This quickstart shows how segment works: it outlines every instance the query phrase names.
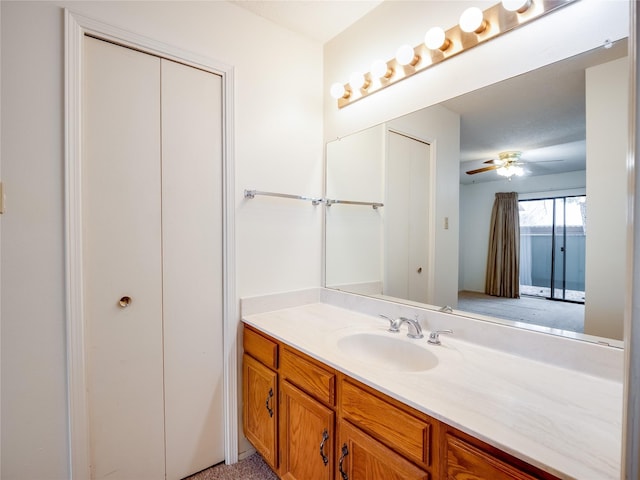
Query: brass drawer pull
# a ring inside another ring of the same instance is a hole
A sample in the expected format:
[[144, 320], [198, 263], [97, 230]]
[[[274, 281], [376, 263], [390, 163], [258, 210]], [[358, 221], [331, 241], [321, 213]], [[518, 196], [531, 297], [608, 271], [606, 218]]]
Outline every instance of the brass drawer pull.
[[328, 464], [328, 458], [325, 454], [324, 451], [324, 447], [326, 442], [329, 438], [329, 435], [327, 429], [325, 429], [322, 434], [322, 440], [320, 444], [320, 454], [322, 459], [325, 466]]

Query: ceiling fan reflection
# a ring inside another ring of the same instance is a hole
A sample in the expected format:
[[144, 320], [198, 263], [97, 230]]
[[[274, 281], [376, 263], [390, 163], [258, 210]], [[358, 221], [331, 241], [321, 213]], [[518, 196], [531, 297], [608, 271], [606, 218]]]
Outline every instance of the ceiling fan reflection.
[[[495, 170], [498, 175], [508, 178], [515, 176], [522, 176], [525, 172], [522, 166], [526, 164], [522, 159], [522, 151], [507, 151], [499, 153], [499, 154], [497, 159], [487, 160], [483, 163], [492, 165], [472, 170], [465, 172], [469, 175], [472, 175], [489, 171]], [[562, 161], [560, 160], [548, 160], [545, 162]], [[539, 164], [543, 162], [535, 162]]]

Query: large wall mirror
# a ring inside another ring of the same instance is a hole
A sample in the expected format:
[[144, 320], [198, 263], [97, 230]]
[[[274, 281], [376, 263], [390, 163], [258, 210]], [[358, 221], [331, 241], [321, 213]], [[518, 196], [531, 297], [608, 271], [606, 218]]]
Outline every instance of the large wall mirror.
[[[441, 103], [326, 144], [326, 198], [385, 204], [381, 207], [335, 203], [326, 209], [325, 287], [439, 309], [450, 305], [456, 313], [576, 338], [621, 346], [625, 298], [627, 214], [627, 149], [628, 68], [626, 39]], [[520, 298], [504, 298], [484, 295], [490, 220], [494, 201], [498, 192], [517, 192], [520, 215]]]

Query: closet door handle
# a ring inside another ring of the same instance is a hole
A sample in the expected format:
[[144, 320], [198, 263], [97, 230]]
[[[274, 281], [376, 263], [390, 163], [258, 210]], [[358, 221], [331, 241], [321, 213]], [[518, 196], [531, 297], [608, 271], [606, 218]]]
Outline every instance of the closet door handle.
[[274, 395], [273, 390], [274, 389], [270, 388], [268, 395], [266, 399], [265, 405], [270, 417], [273, 417], [273, 410], [270, 406], [270, 401], [273, 397]]
[[325, 429], [322, 434], [322, 440], [320, 444], [320, 454], [322, 459], [325, 466], [328, 464], [328, 458], [325, 454], [324, 451], [324, 447], [326, 442], [329, 438], [329, 434], [327, 430], [328, 429]]
[[342, 454], [339, 460], [339, 471], [341, 475], [343, 480], [349, 480], [347, 473], [343, 470], [343, 462], [345, 458], [349, 453], [348, 448], [346, 442], [342, 447], [341, 452]]
[[132, 302], [132, 298], [129, 296], [125, 296], [121, 297], [118, 303], [121, 308], [127, 308]]

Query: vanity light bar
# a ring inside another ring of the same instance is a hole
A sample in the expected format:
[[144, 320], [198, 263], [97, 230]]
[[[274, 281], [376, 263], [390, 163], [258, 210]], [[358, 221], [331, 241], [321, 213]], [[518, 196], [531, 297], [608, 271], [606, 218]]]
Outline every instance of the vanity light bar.
[[[526, 24], [539, 17], [578, 0], [504, 0], [501, 2], [483, 11], [479, 22], [477, 11], [463, 13], [461, 20], [466, 32], [459, 24], [445, 31], [438, 27], [431, 28], [425, 36], [425, 42], [413, 48], [413, 53], [410, 46], [404, 45], [399, 48], [396, 57], [386, 62], [378, 60], [372, 64], [371, 71], [364, 74], [352, 74], [349, 84], [334, 83], [331, 87], [331, 95], [337, 99], [338, 108], [341, 108], [384, 88], [396, 83], [456, 55], [509, 31]], [[477, 27], [472, 30], [468, 25]]]

